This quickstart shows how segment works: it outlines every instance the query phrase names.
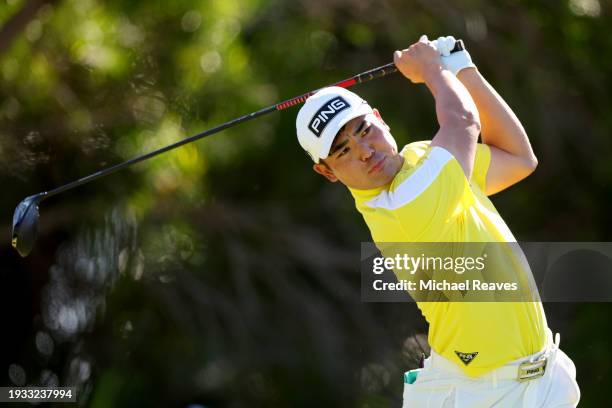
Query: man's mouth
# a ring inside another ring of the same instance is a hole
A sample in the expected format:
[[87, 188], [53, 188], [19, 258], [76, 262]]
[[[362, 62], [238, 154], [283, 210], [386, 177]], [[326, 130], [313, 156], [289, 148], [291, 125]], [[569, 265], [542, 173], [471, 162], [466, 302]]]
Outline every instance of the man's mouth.
[[382, 159], [377, 162], [368, 172], [369, 173], [371, 173], [379, 171], [382, 167], [384, 163], [386, 160], [386, 156], [383, 156]]

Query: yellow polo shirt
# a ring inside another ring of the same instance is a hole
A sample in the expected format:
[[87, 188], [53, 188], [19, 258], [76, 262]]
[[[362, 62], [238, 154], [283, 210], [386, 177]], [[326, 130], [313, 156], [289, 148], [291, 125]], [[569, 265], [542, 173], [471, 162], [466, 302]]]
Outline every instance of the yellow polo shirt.
[[[478, 144], [472, 178], [468, 181], [458, 161], [445, 148], [429, 146], [429, 141], [410, 143], [400, 153], [405, 159], [402, 167], [389, 186], [370, 190], [349, 189], [355, 199], [357, 209], [364, 217], [375, 243], [426, 242], [516, 242], [514, 237], [484, 191], [491, 152], [487, 145]], [[541, 302], [416, 302], [429, 324], [429, 343], [437, 353], [456, 363], [470, 376], [481, 375], [514, 360], [540, 351], [545, 346], [547, 323]], [[522, 269], [513, 262], [508, 262], [503, 273], [519, 280], [532, 280], [530, 268]], [[471, 359], [465, 358], [466, 354], [472, 355]]]

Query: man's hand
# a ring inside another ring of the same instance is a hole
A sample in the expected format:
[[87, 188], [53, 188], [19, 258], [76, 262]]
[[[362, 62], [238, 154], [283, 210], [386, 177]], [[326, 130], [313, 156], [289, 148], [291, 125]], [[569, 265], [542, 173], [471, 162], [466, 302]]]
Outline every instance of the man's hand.
[[394, 56], [394, 63], [400, 72], [413, 83], [425, 83], [431, 75], [442, 70], [442, 63], [438, 52], [428, 40], [427, 36], [423, 35], [418, 42], [412, 45], [407, 49], [400, 51], [395, 51]]
[[462, 70], [466, 68], [475, 68], [476, 66], [472, 61], [470, 55], [467, 50], [463, 50], [452, 53], [454, 47], [456, 42], [455, 38], [451, 36], [444, 37], [441, 37], [431, 42], [432, 44], [437, 50], [441, 56], [441, 60], [444, 67], [456, 75]]

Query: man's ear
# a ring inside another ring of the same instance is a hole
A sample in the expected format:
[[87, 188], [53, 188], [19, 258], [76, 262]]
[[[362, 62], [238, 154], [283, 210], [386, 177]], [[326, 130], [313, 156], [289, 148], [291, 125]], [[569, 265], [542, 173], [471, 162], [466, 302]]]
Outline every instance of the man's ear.
[[387, 129], [388, 130], [390, 130], [390, 128], [382, 118], [382, 117], [379, 111], [375, 108], [374, 107], [373, 112], [374, 114]]
[[321, 163], [317, 163], [313, 165], [313, 169], [315, 172], [320, 174], [327, 178], [330, 182], [334, 182], [338, 181], [338, 179], [335, 175], [333, 171], [327, 166]]

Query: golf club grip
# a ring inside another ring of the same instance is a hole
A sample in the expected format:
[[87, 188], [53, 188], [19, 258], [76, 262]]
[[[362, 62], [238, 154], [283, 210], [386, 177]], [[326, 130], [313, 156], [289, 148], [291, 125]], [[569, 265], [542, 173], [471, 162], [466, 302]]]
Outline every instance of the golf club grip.
[[[383, 77], [391, 73], [397, 72], [397, 68], [394, 63], [390, 63], [385, 65], [365, 72], [357, 75], [353, 78], [357, 79], [355, 83], [360, 83], [365, 82]], [[465, 49], [464, 46], [463, 41], [460, 39], [456, 41], [454, 48], [451, 51], [451, 53], [457, 52]], [[340, 82], [337, 86], [342, 86]]]
[[[388, 64], [372, 69], [331, 85], [340, 87], [347, 88], [359, 83], [367, 82], [371, 80], [381, 78], [389, 74], [397, 72], [397, 68], [393, 62]], [[304, 101], [319, 90], [316, 90], [282, 102], [276, 105], [276, 110], [281, 110], [306, 102]], [[457, 52], [465, 49], [463, 41], [460, 39], [457, 40], [451, 53]]]

